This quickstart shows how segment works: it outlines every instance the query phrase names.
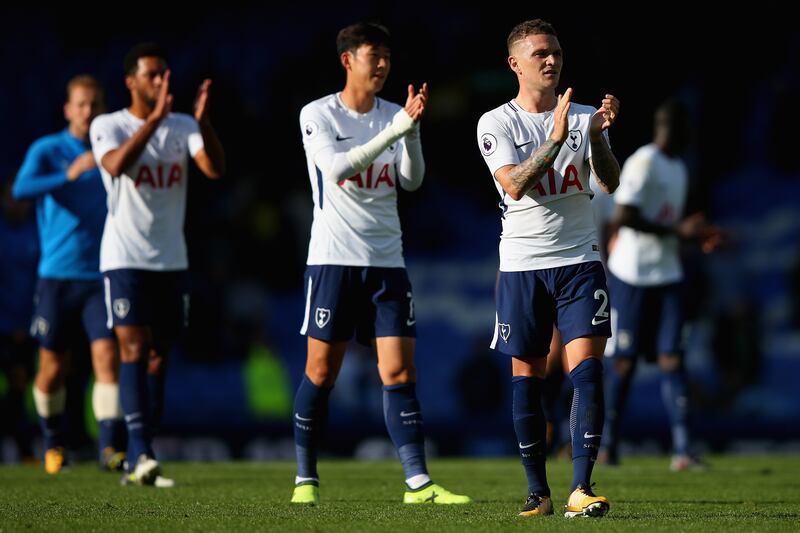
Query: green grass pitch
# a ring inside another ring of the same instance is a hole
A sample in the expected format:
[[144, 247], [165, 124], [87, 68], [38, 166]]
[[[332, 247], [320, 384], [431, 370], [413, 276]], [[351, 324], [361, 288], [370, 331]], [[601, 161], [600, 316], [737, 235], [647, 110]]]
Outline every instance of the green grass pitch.
[[522, 518], [515, 515], [525, 498], [526, 486], [521, 467], [515, 459], [435, 459], [429, 466], [435, 481], [454, 491], [471, 495], [476, 502], [466, 506], [401, 505], [403, 491], [402, 472], [397, 462], [323, 461], [320, 466], [322, 504], [316, 508], [289, 504], [295, 466], [288, 462], [242, 463], [166, 463], [165, 474], [176, 479], [177, 488], [119, 487], [117, 475], [99, 472], [93, 465], [83, 464], [53, 478], [33, 466], [0, 466], [0, 530], [161, 531], [431, 531], [435, 532], [551, 530], [622, 531], [800, 531], [800, 456], [709, 456], [710, 469], [706, 472], [670, 473], [666, 457], [631, 457], [620, 468], [596, 467], [594, 477], [596, 493], [608, 496], [612, 506], [609, 515], [600, 519], [565, 519], [561, 513], [572, 471], [568, 461], [549, 461], [548, 470], [556, 514], [548, 518]]

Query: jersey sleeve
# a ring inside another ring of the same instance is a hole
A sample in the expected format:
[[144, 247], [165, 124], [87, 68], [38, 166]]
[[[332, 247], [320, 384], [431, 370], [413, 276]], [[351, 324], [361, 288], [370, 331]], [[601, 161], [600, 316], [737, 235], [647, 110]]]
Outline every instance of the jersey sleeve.
[[477, 134], [478, 147], [493, 177], [498, 169], [507, 165], [516, 165], [520, 163], [514, 143], [513, 137], [508, 129], [494, 117], [489, 113], [485, 113], [478, 122]]
[[618, 188], [614, 194], [614, 200], [617, 205], [624, 205], [636, 207], [640, 207], [644, 201], [646, 184], [649, 176], [652, 163], [652, 158], [648, 157], [644, 157], [640, 154], [634, 154], [624, 163], [620, 177], [620, 183]]
[[186, 115], [185, 125], [187, 138], [187, 145], [190, 156], [194, 157], [200, 150], [204, 148], [204, 141], [197, 121], [194, 117]]
[[115, 124], [111, 115], [105, 115], [96, 118], [91, 124], [90, 129], [90, 140], [92, 144], [92, 150], [98, 167], [102, 166], [101, 161], [103, 157], [109, 152], [118, 148], [125, 142], [123, 130]]
[[41, 140], [34, 143], [27, 152], [23, 163], [18, 172], [12, 190], [12, 195], [17, 199], [32, 198], [48, 192], [62, 186], [68, 182], [66, 171], [57, 171], [53, 172], [47, 163], [47, 145]]
[[312, 103], [307, 105], [301, 110], [300, 117], [300, 124], [304, 148], [308, 156], [315, 158], [316, 154], [324, 149], [335, 145], [335, 133], [328, 119], [320, 109]]

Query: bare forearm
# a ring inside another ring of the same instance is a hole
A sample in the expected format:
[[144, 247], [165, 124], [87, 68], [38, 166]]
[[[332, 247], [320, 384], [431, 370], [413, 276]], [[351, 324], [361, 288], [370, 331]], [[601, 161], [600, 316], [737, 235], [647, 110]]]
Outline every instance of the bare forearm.
[[110, 151], [102, 157], [101, 163], [103, 167], [113, 177], [119, 177], [125, 169], [132, 165], [140, 156], [144, 150], [150, 138], [158, 127], [159, 122], [148, 120], [126, 141], [119, 148]]
[[619, 184], [620, 168], [619, 164], [603, 136], [599, 135], [597, 139], [591, 138], [591, 144], [592, 156], [590, 159], [590, 165], [599, 185], [603, 191], [610, 194], [616, 190]]
[[199, 124], [205, 150], [213, 167], [213, 176], [208, 177], [220, 177], [225, 174], [226, 166], [224, 150], [220, 141], [214, 129], [208, 121], [201, 121]]
[[510, 182], [511, 190], [506, 192], [516, 200], [525, 195], [530, 189], [536, 185], [545, 173], [553, 164], [560, 150], [562, 143], [548, 139], [526, 160], [513, 168], [508, 175]]

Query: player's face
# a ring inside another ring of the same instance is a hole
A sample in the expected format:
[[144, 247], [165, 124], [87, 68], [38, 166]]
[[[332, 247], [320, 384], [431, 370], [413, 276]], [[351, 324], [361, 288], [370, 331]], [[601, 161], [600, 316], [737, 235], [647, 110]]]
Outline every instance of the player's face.
[[66, 119], [69, 123], [69, 129], [74, 136], [81, 137], [87, 137], [91, 122], [97, 115], [103, 111], [103, 103], [101, 98], [96, 89], [87, 86], [77, 85], [70, 90], [68, 101], [64, 104], [64, 114]]
[[345, 52], [342, 59], [348, 74], [348, 79], [365, 90], [374, 94], [382, 89], [390, 70], [391, 64], [390, 51], [388, 47], [381, 45], [364, 44], [353, 52]]
[[138, 59], [136, 72], [133, 75], [129, 75], [126, 80], [129, 89], [141, 100], [150, 106], [154, 106], [157, 100], [159, 90], [163, 81], [163, 77], [167, 67], [166, 63], [163, 59], [156, 57], [142, 57]]
[[534, 34], [525, 37], [514, 45], [509, 63], [520, 79], [528, 88], [537, 91], [554, 90], [558, 85], [563, 64], [563, 54], [557, 36], [543, 34]]

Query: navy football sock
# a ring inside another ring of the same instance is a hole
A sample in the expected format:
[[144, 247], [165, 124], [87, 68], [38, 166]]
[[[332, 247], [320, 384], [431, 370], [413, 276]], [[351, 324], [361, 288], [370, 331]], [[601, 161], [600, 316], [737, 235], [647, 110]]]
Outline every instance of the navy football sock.
[[662, 379], [661, 388], [662, 396], [668, 415], [671, 427], [673, 451], [676, 455], [688, 455], [688, 386], [686, 373], [682, 369], [670, 372], [662, 372]]
[[602, 441], [609, 453], [610, 459], [616, 459], [619, 442], [619, 430], [620, 422], [625, 406], [631, 381], [635, 371], [635, 362], [628, 373], [620, 374], [615, 368], [610, 368], [606, 374], [605, 381], [605, 398], [606, 410]]
[[425, 458], [424, 445], [424, 437], [422, 429], [423, 420], [420, 406], [417, 397], [414, 383], [383, 386], [383, 402], [385, 423], [389, 434], [399, 454], [406, 481], [417, 475], [428, 475]]
[[120, 403], [123, 411], [128, 435], [128, 456], [129, 470], [133, 469], [139, 456], [143, 454], [153, 455], [150, 443], [149, 424], [149, 407], [147, 387], [146, 365], [144, 361], [128, 363], [121, 362], [119, 377]]
[[541, 399], [544, 380], [535, 377], [516, 376], [512, 377], [512, 413], [515, 431], [518, 442], [519, 451], [528, 482], [528, 492], [540, 495], [550, 495], [546, 474], [546, 424]]
[[602, 362], [595, 358], [590, 358], [583, 361], [569, 373], [575, 389], [570, 417], [570, 425], [572, 437], [573, 479], [570, 491], [574, 491], [578, 485], [590, 486], [591, 473], [597, 454], [601, 438], [604, 418], [603, 373]]
[[327, 424], [328, 406], [328, 400], [332, 387], [318, 387], [304, 375], [295, 397], [293, 419], [296, 455], [297, 459], [297, 477], [318, 479], [317, 464], [318, 449]]

